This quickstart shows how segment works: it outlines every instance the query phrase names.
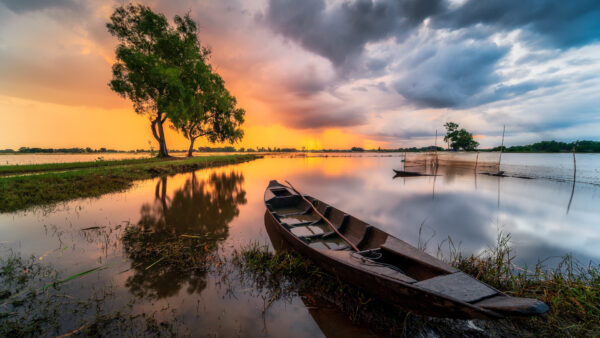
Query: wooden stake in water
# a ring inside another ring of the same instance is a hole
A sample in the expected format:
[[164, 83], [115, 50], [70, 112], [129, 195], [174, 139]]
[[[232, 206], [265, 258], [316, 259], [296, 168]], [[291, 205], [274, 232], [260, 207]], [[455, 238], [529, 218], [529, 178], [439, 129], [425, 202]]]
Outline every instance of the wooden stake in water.
[[437, 138], [438, 134], [437, 133], [437, 128], [435, 131], [435, 140], [434, 145], [435, 161], [435, 165], [437, 168], [438, 164], [438, 160], [437, 147]]
[[571, 206], [574, 194], [576, 182], [576, 158], [575, 154], [576, 146], [576, 142], [573, 148], [573, 152], [574, 170], [574, 176], [573, 181], [572, 190], [568, 205], [567, 210], [567, 214], [569, 213], [570, 207]]
[[475, 167], [474, 171], [477, 172], [478, 162], [479, 150], [476, 155], [476, 160]]
[[573, 153], [574, 169], [574, 179], [573, 179], [575, 183], [576, 177], [576, 156], [575, 154], [576, 150], [576, 146], [574, 146], [573, 149]]
[[498, 170], [500, 173], [500, 168], [502, 155], [504, 146], [503, 147], [504, 142], [505, 130], [505, 124], [503, 127], [502, 141], [501, 144], [501, 149], [498, 164]]

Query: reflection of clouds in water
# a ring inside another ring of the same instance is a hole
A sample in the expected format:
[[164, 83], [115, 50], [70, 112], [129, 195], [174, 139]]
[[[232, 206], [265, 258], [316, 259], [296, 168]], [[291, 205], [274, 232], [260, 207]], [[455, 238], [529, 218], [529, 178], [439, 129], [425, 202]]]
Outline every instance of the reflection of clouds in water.
[[[593, 202], [598, 191], [597, 187], [588, 185], [578, 186], [570, 214], [565, 214], [572, 187], [569, 183], [537, 179], [501, 178], [475, 174], [472, 170], [456, 168], [440, 168], [438, 177], [420, 177], [393, 179], [391, 169], [398, 166], [397, 159], [376, 158], [368, 165], [349, 159], [323, 159], [321, 165], [308, 169], [300, 166], [289, 176], [293, 183], [305, 193], [324, 200], [349, 213], [406, 240], [415, 245], [419, 245], [419, 227], [424, 223], [421, 235], [421, 242], [428, 241], [428, 251], [435, 254], [439, 243], [451, 237], [455, 245], [460, 244], [464, 254], [478, 253], [496, 244], [498, 232], [511, 233], [514, 251], [518, 254], [518, 261], [532, 264], [549, 255], [564, 255], [572, 251], [575, 258], [586, 261], [590, 258], [600, 261], [600, 253], [594, 243], [600, 240], [596, 222], [598, 212]], [[337, 175], [330, 175], [323, 168], [327, 166], [327, 161], [334, 161], [337, 166], [342, 166], [344, 161], [349, 169]], [[448, 250], [445, 242], [443, 249]], [[435, 183], [435, 198], [433, 190]]]
[[385, 208], [389, 211], [385, 216], [377, 218], [379, 225], [387, 231], [408, 241], [417, 246], [419, 239], [419, 228], [424, 224], [421, 235], [421, 241], [431, 238], [428, 247], [429, 251], [435, 253], [438, 244], [449, 236], [457, 246], [460, 242], [462, 249], [469, 253], [477, 252], [488, 245], [492, 244], [495, 239], [496, 229], [491, 227], [493, 211], [496, 205], [496, 201], [465, 193], [438, 193], [433, 200], [431, 194], [413, 194], [399, 198], [390, 194], [380, 195], [380, 201], [391, 201]]
[[543, 242], [533, 236], [523, 235], [516, 240], [512, 240], [514, 248], [513, 254], [515, 257], [515, 263], [517, 266], [524, 267], [533, 268], [536, 262], [541, 259], [544, 265], [549, 267], [553, 267], [560, 263], [567, 254], [572, 255], [574, 259], [583, 265], [586, 265], [590, 262], [598, 262], [598, 258], [594, 258], [578, 250], [566, 251], [564, 247], [558, 246], [551, 243]]

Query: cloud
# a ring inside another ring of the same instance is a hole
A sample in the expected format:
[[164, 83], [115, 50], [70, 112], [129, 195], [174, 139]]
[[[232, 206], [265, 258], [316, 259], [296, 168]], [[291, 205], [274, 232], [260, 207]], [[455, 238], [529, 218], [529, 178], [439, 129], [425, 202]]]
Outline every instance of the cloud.
[[442, 10], [442, 0], [406, 0], [402, 1], [388, 0], [381, 1], [363, 0], [346, 1], [328, 7], [324, 0], [307, 0], [303, 1], [289, 0], [270, 0], [265, 19], [268, 25], [276, 32], [298, 43], [304, 47], [330, 60], [334, 66], [338, 67], [345, 64], [362, 53], [366, 44], [392, 36], [399, 38], [406, 35], [413, 28], [420, 24], [425, 18]]
[[273, 115], [287, 126], [296, 129], [322, 129], [332, 127], [352, 127], [362, 125], [367, 122], [362, 109], [348, 105], [341, 104], [338, 100], [325, 97], [316, 97], [310, 100], [303, 100], [284, 96], [270, 101], [273, 108]]
[[38, 11], [47, 9], [52, 8], [71, 8], [78, 7], [79, 3], [74, 0], [10, 0], [0, 0], [0, 2], [7, 8], [15, 13], [22, 13], [27, 12]]
[[434, 25], [438, 27], [457, 29], [479, 25], [493, 26], [495, 31], [501, 30], [506, 31], [523, 30], [522, 38], [533, 44], [563, 49], [582, 46], [600, 40], [600, 2], [596, 0], [569, 1], [551, 0], [544, 1], [530, 0], [496, 0], [491, 1], [469, 0], [458, 7], [439, 14], [433, 18]]
[[501, 78], [496, 72], [496, 66], [499, 60], [506, 55], [508, 49], [487, 41], [470, 42], [450, 41], [448, 43], [442, 42], [437, 42], [421, 49], [400, 65], [404, 72], [393, 84], [397, 92], [411, 102], [419, 106], [440, 108], [467, 106], [474, 103], [478, 95], [482, 94], [488, 87], [498, 82]]
[[78, 106], [99, 107], [109, 109], [130, 107], [129, 103], [122, 99], [116, 94], [111, 92], [108, 86], [111, 74], [110, 66], [103, 58], [96, 54], [68, 53], [56, 55], [48, 55], [43, 59], [32, 56], [13, 55], [8, 51], [0, 51], [0, 73], [3, 77], [0, 81], [0, 93], [11, 96], [72, 106]]
[[[242, 0], [189, 1], [141, 0], [169, 18], [189, 11], [199, 25], [201, 42], [213, 48], [211, 61], [241, 105], [246, 108], [249, 126], [279, 124], [300, 130], [335, 128], [394, 146], [431, 145], [434, 133], [448, 120], [456, 121], [469, 130], [492, 137], [481, 139], [485, 146], [492, 143], [504, 122], [516, 133], [510, 135], [521, 142], [543, 138], [579, 137], [578, 132], [597, 137], [587, 121], [597, 124], [600, 57], [598, 2], [584, 0], [567, 3], [553, 1], [484, 1], [464, 0], [457, 5], [446, 0]], [[40, 101], [108, 109], [131, 106], [107, 88], [116, 40], [106, 31], [105, 23], [119, 1], [89, 2], [81, 0], [29, 1], [0, 0], [0, 94]]]

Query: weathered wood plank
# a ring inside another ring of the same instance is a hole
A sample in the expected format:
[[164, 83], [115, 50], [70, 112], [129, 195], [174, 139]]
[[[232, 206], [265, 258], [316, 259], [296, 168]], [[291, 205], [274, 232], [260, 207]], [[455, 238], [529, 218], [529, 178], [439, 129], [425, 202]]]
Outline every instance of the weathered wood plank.
[[462, 272], [457, 272], [451, 274], [439, 276], [416, 283], [415, 285], [441, 294], [446, 295], [465, 302], [472, 302], [498, 294], [498, 292], [485, 284], [477, 280]]

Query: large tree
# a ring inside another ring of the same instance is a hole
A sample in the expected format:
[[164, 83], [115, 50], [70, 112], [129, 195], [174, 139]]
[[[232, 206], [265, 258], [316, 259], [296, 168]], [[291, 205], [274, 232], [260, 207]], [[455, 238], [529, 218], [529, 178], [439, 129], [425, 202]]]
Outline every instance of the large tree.
[[445, 140], [453, 150], [458, 150], [462, 149], [468, 151], [475, 150], [479, 144], [478, 142], [474, 140], [472, 134], [465, 130], [464, 128], [460, 129], [458, 124], [453, 122], [447, 122], [444, 126], [448, 132], [444, 138], [444, 142]]
[[[116, 61], [112, 68], [114, 76], [109, 84], [111, 89], [132, 101], [136, 112], [149, 117], [153, 135], [159, 144], [159, 157], [168, 157], [168, 151], [163, 127], [168, 119], [186, 109], [184, 98], [189, 90], [182, 76], [183, 68], [187, 65], [203, 60], [209, 52], [201, 47], [195, 32], [195, 23], [187, 16], [183, 17], [175, 16], [175, 25], [170, 25], [164, 15], [154, 12], [147, 6], [130, 4], [115, 9], [107, 26], [110, 33], [118, 39], [120, 43], [116, 49]], [[190, 30], [191, 25], [194, 30]]]

